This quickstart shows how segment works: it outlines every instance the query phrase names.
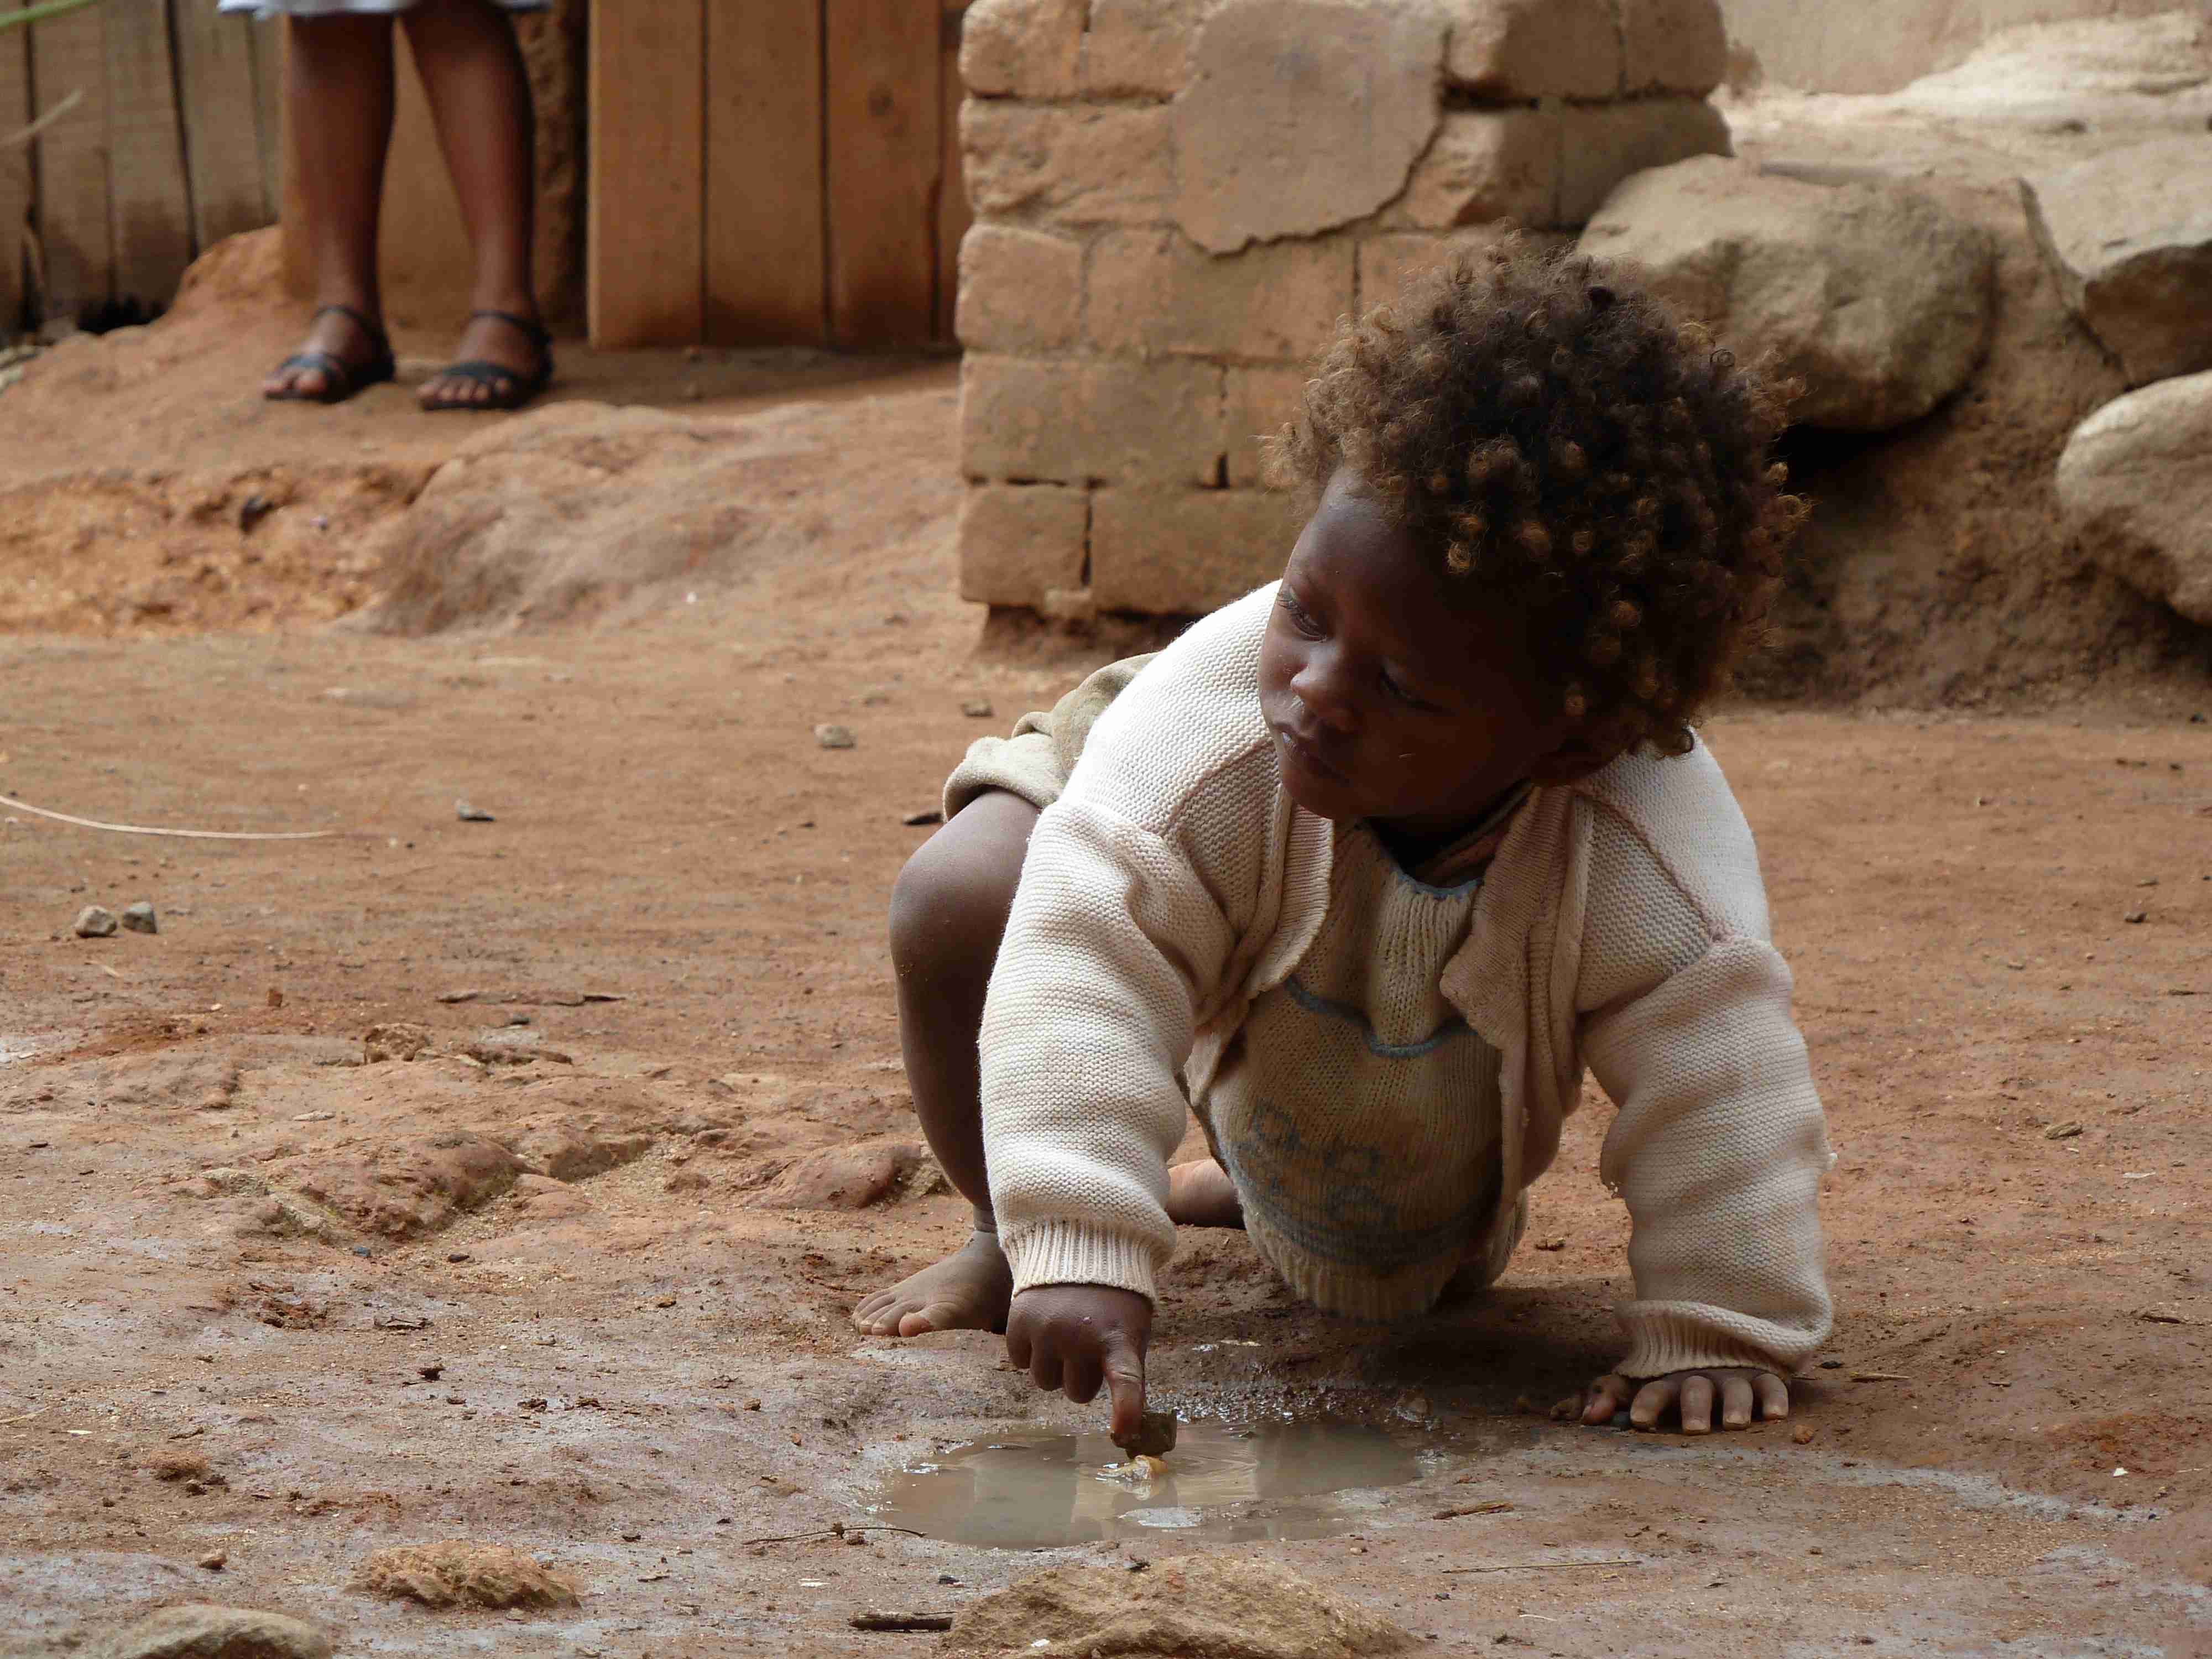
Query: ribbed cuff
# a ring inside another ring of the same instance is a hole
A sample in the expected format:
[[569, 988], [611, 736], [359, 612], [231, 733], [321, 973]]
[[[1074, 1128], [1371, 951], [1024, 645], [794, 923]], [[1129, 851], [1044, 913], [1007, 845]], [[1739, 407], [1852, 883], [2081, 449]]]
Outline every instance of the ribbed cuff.
[[1156, 1302], [1154, 1248], [1146, 1242], [1077, 1223], [1055, 1221], [1041, 1224], [1000, 1239], [1013, 1273], [1015, 1294], [1034, 1287], [1066, 1284], [1096, 1285], [1130, 1291]]
[[1630, 1350], [1615, 1369], [1630, 1379], [1647, 1379], [1684, 1370], [1709, 1368], [1746, 1367], [1768, 1370], [1787, 1380], [1810, 1353], [1799, 1339], [1771, 1345], [1754, 1341], [1715, 1321], [1702, 1319], [1681, 1308], [1623, 1308], [1620, 1314], [1630, 1340]]

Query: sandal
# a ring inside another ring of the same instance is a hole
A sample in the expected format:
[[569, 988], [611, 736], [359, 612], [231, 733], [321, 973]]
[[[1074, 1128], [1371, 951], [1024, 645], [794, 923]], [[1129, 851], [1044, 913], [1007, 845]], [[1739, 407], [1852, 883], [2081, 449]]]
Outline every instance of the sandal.
[[317, 309], [310, 322], [335, 313], [350, 320], [374, 349], [369, 361], [356, 366], [329, 352], [309, 349], [284, 359], [273, 372], [280, 375], [296, 370], [319, 372], [325, 379], [321, 392], [307, 392], [294, 386], [263, 394], [270, 401], [309, 401], [328, 405], [345, 401], [368, 387], [393, 380], [397, 364], [385, 330], [358, 310], [334, 303]]
[[554, 367], [550, 331], [541, 324], [501, 311], [486, 309], [471, 313], [469, 320], [489, 317], [501, 321], [524, 336], [534, 348], [539, 359], [536, 368], [527, 372], [486, 360], [465, 360], [447, 365], [433, 379], [454, 379], [486, 388], [492, 395], [478, 402], [442, 398], [422, 404], [427, 412], [459, 411], [474, 412], [515, 410], [540, 395], [553, 379]]

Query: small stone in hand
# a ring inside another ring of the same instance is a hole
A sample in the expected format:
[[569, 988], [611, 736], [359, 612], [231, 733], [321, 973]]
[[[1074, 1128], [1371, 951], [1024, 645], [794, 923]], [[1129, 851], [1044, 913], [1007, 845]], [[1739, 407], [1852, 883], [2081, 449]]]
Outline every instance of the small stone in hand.
[[1179, 1425], [1176, 1414], [1172, 1411], [1149, 1410], [1143, 1413], [1137, 1431], [1127, 1438], [1115, 1438], [1115, 1444], [1133, 1460], [1139, 1456], [1163, 1457], [1176, 1447]]

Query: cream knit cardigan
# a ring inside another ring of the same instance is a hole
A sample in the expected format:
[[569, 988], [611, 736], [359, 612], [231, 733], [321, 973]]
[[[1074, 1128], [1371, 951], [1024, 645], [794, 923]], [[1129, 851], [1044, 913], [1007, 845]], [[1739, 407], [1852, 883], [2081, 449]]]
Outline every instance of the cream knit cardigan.
[[[1790, 974], [1772, 945], [1753, 837], [1717, 767], [1702, 745], [1683, 757], [1626, 755], [1577, 784], [1534, 791], [1490, 866], [1468, 943], [1445, 967], [1441, 988], [1501, 1059], [1501, 1200], [1480, 1256], [1509, 1252], [1518, 1197], [1553, 1161], [1586, 1064], [1619, 1109], [1601, 1153], [1600, 1176], [1630, 1207], [1634, 1297], [1619, 1307], [1629, 1342], [1619, 1370], [1638, 1378], [1699, 1366], [1757, 1365], [1788, 1375], [1816, 1350], [1831, 1327], [1815, 1200], [1831, 1156], [1803, 1044], [1790, 1015]], [[1319, 933], [1329, 895], [1334, 827], [1289, 800], [1256, 697], [1259, 647], [1276, 592], [1273, 584], [1204, 619], [1140, 672], [1091, 728], [1063, 791], [1038, 822], [990, 988], [981, 1038], [984, 1121], [993, 1200], [1017, 1287], [1092, 1283], [1154, 1296], [1155, 1274], [1175, 1245], [1164, 1201], [1167, 1161], [1253, 999], [1285, 981]], [[1594, 858], [1592, 824], [1612, 815], [1638, 857]], [[1684, 917], [1704, 935], [1681, 948]]]

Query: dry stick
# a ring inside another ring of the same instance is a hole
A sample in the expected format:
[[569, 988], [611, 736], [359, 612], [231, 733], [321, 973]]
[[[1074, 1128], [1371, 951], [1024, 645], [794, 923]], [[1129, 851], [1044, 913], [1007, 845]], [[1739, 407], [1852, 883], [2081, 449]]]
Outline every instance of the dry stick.
[[60, 823], [108, 832], [180, 838], [254, 842], [287, 842], [333, 837], [344, 832], [331, 830], [298, 832], [238, 832], [140, 826], [107, 823], [46, 810], [0, 793], [0, 806], [10, 807]]
[[902, 1527], [882, 1525], [840, 1525], [798, 1534], [743, 1539], [737, 1540], [740, 1547], [793, 1541], [806, 1541], [817, 1538], [848, 1535], [852, 1534], [881, 1530], [917, 1537], [926, 1537], [925, 1533]]
[[1541, 1571], [1623, 1566], [1644, 1564], [1640, 1558], [1620, 1558], [1587, 1561], [1559, 1561], [1489, 1565], [1443, 1569], [1444, 1574], [1458, 1574], [1528, 1571]]
[[863, 1612], [850, 1615], [848, 1626], [860, 1631], [886, 1632], [949, 1632], [953, 1626], [953, 1618], [950, 1613]]

